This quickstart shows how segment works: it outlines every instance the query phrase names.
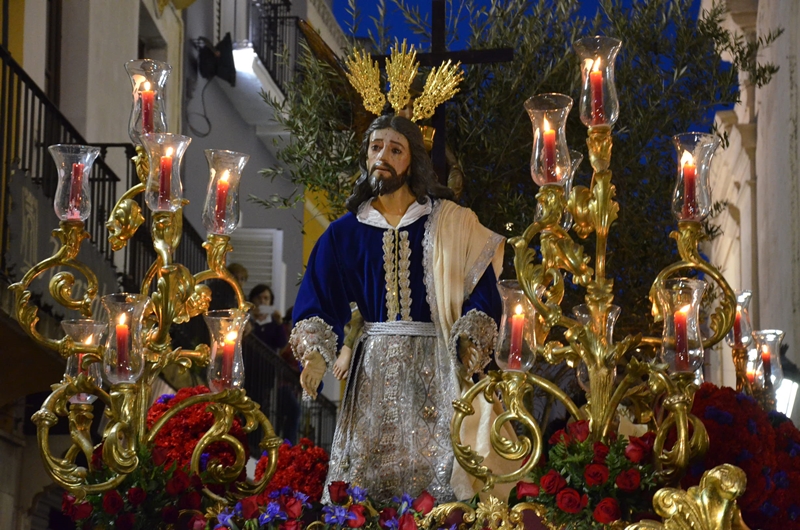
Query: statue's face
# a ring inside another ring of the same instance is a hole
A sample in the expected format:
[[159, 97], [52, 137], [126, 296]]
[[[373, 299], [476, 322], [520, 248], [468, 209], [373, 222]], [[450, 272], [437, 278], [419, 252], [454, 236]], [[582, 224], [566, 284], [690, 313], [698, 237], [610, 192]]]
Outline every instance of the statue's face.
[[375, 196], [392, 193], [401, 187], [405, 182], [411, 162], [411, 153], [407, 139], [400, 133], [392, 129], [388, 128], [373, 131], [370, 136], [367, 152], [367, 167], [369, 171], [369, 180]]

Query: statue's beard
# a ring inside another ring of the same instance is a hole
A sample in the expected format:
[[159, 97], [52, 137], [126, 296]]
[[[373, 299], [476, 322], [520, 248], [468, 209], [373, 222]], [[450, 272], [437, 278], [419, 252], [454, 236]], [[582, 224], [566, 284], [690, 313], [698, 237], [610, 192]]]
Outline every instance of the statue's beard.
[[[370, 168], [369, 175], [369, 183], [372, 190], [372, 195], [376, 197], [393, 193], [402, 187], [406, 180], [407, 171], [400, 175], [398, 175], [394, 167], [387, 163], [379, 160]], [[390, 176], [376, 173], [376, 169], [379, 169], [390, 172]]]

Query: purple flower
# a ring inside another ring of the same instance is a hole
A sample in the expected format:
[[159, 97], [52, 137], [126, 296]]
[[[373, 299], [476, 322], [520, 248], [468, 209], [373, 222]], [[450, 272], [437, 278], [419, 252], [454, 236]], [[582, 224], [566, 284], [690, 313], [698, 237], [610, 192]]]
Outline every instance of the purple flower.
[[789, 453], [791, 457], [795, 457], [799, 455], [800, 455], [800, 444], [794, 443], [796, 442], [791, 442], [790, 448], [789, 449]]
[[210, 455], [208, 454], [210, 453], [202, 453], [200, 459], [200, 469], [201, 471], [205, 471], [207, 467]]
[[227, 509], [222, 512], [220, 512], [217, 516], [218, 521], [220, 525], [231, 529], [231, 519], [234, 515], [234, 513], [230, 512], [229, 513]]
[[772, 504], [768, 501], [766, 501], [760, 506], [760, 511], [768, 517], [772, 517], [779, 513], [780, 509], [776, 506]]
[[274, 490], [268, 494], [268, 497], [271, 499], [278, 499], [281, 495], [281, 491], [279, 490]]
[[286, 520], [287, 516], [285, 512], [281, 511], [279, 503], [273, 501], [269, 503], [266, 507], [266, 511], [259, 516], [258, 521], [259, 525], [262, 526], [266, 525], [277, 519]]
[[311, 504], [308, 502], [309, 496], [299, 491], [294, 493], [294, 497], [301, 502], [303, 506], [307, 508], [311, 508]]
[[787, 473], [784, 471], [780, 471], [774, 474], [773, 479], [777, 488], [781, 489], [785, 489], [789, 487], [790, 483]]
[[748, 402], [752, 404], [757, 404], [757, 403], [753, 397], [752, 399], [752, 397], [742, 393], [738, 393], [736, 396], [737, 401], [740, 403], [744, 401]]
[[800, 516], [800, 507], [796, 505], [791, 505], [788, 511], [788, 514], [791, 520], [797, 520]]
[[162, 404], [166, 404], [170, 401], [175, 397], [175, 394], [162, 394], [157, 400], [158, 403]]
[[398, 516], [401, 516], [407, 512], [414, 500], [408, 493], [404, 493], [401, 498], [395, 497], [391, 500], [399, 505], [398, 508]]
[[733, 416], [730, 412], [723, 411], [713, 406], [708, 406], [704, 413], [704, 417], [711, 420], [715, 421], [720, 424], [729, 425], [733, 424]]
[[243, 514], [242, 510], [242, 506], [241, 502], [237, 502], [235, 506], [234, 507], [234, 514], [238, 516], [242, 516]]
[[384, 522], [386, 528], [394, 530], [398, 530], [399, 526], [399, 522], [397, 517], [392, 517]]
[[292, 488], [288, 486], [285, 486], [280, 489], [280, 494], [283, 495], [288, 496], [293, 495], [294, 492], [293, 492]]
[[353, 502], [359, 503], [365, 501], [367, 497], [367, 491], [357, 486], [352, 486], [345, 491], [352, 497]]
[[283, 444], [285, 444], [289, 446], [291, 449], [292, 445], [292, 444], [290, 440], [288, 439], [284, 439]]
[[756, 423], [754, 419], [751, 418], [747, 420], [747, 428], [751, 435], [757, 435], [758, 433]]
[[349, 510], [342, 506], [324, 506], [322, 510], [324, 515], [324, 520], [326, 524], [330, 524], [343, 525], [349, 520], [356, 518], [355, 514], [351, 513]]

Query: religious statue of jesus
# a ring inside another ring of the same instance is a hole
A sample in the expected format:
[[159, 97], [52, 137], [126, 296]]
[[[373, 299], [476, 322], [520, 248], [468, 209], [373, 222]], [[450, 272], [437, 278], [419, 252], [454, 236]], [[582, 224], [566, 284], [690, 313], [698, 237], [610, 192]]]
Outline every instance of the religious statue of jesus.
[[364, 331], [349, 364], [349, 376], [332, 446], [328, 483], [339, 480], [364, 488], [376, 499], [383, 502], [404, 492], [415, 496], [425, 489], [443, 503], [463, 494], [451, 484], [454, 458], [450, 440], [452, 401], [461, 395], [461, 386], [486, 365], [494, 345], [502, 305], [496, 282], [501, 270], [504, 239], [481, 225], [473, 212], [452, 202], [453, 192], [438, 183], [418, 125], [403, 117], [389, 114], [375, 119], [364, 135], [359, 162], [361, 173], [347, 202], [348, 213], [330, 225], [313, 249], [293, 310], [295, 324], [290, 340], [294, 353], [305, 364], [300, 380], [306, 392], [313, 397], [326, 370], [333, 368], [351, 313], [350, 301], [356, 303], [364, 319]]

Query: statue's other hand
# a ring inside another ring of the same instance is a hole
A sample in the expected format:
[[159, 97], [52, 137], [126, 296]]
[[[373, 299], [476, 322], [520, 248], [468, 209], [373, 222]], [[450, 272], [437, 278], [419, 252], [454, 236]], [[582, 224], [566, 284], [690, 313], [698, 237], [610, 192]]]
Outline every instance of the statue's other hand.
[[315, 351], [311, 351], [306, 353], [303, 357], [303, 370], [300, 375], [300, 383], [304, 390], [314, 399], [317, 397], [317, 390], [326, 370], [326, 364], [321, 354]]

